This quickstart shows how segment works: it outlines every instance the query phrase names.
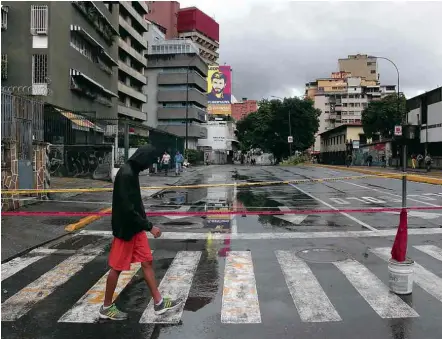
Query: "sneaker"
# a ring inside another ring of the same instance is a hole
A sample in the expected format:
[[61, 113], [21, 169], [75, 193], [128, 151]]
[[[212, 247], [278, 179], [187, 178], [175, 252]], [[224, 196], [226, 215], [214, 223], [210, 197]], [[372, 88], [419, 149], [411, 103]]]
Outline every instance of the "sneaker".
[[125, 320], [128, 318], [128, 314], [121, 311], [117, 308], [115, 304], [112, 304], [109, 308], [105, 309], [104, 310], [104, 306], [101, 306], [99, 313], [99, 317], [102, 319], [121, 320]]
[[164, 297], [162, 303], [159, 305], [154, 305], [154, 310], [157, 315], [163, 314], [164, 313], [170, 310], [174, 309], [182, 303], [182, 301], [175, 300], [169, 299], [171, 298]]

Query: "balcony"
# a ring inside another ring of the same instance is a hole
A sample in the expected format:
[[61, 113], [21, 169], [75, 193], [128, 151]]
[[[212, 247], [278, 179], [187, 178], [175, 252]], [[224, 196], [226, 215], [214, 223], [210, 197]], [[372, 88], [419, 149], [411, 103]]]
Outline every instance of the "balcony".
[[147, 42], [131, 25], [120, 16], [119, 19], [119, 25], [127, 31], [133, 38], [137, 40], [137, 42], [143, 46], [145, 50], [146, 48], [147, 50]]
[[124, 115], [129, 117], [145, 121], [147, 120], [147, 115], [146, 113], [128, 106], [122, 105], [124, 104], [119, 103], [118, 108], [118, 114]]
[[147, 65], [147, 60], [143, 55], [138, 52], [127, 43], [123, 40], [120, 37], [119, 42], [119, 47], [129, 54], [130, 55], [144, 67], [148, 66]]
[[118, 91], [123, 93], [131, 97], [143, 102], [143, 103], [147, 102], [147, 97], [143, 93], [139, 92], [133, 88], [122, 83], [123, 82], [118, 82]]
[[145, 14], [139, 14], [136, 9], [132, 6], [132, 1], [120, 1], [120, 6], [124, 7], [131, 16], [134, 19], [143, 27], [146, 32], [148, 30], [148, 26], [146, 21], [144, 20], [143, 15]]
[[[157, 112], [157, 116], [159, 120], [185, 119], [186, 115], [186, 107], [158, 107]], [[195, 107], [188, 107], [188, 119], [199, 120], [197, 121], [206, 122], [206, 116], [207, 112], [204, 111]]]
[[145, 76], [129, 66], [120, 60], [118, 62], [119, 69], [126, 73], [128, 75], [136, 79], [145, 85], [147, 84], [147, 80]]
[[195, 69], [196, 68], [205, 78], [208, 73], [208, 68], [207, 64], [203, 61], [201, 57], [196, 54], [195, 55], [183, 54], [176, 54], [174, 55], [167, 55], [167, 57], [164, 55], [150, 55], [148, 62], [148, 68], [165, 68], [163, 69], [172, 68], [187, 68], [188, 66]]
[[[180, 102], [178, 103], [186, 102], [186, 90], [159, 90], [157, 96], [157, 101], [160, 102]], [[195, 102], [202, 106], [207, 107], [207, 95], [200, 92], [195, 89], [189, 89], [188, 102]]]
[[[165, 124], [161, 124], [161, 121], [158, 121], [158, 124], [157, 128], [166, 132], [174, 134], [178, 136], [185, 137], [186, 133], [186, 127], [185, 123], [183, 123], [175, 125]], [[191, 138], [195, 138], [206, 139], [207, 137], [207, 129], [205, 126], [193, 124], [188, 124], [188, 137]]]
[[[157, 80], [158, 85], [176, 85], [187, 84], [187, 73], [159, 73]], [[207, 90], [207, 80], [205, 79], [195, 72], [190, 71], [189, 74], [189, 84], [194, 84], [198, 86], [200, 90], [205, 91]]]
[[147, 4], [146, 5], [145, 1], [136, 1], [132, 2], [133, 6], [138, 6], [138, 12], [143, 12], [142, 15], [143, 17], [146, 13], [147, 15], [149, 11]]

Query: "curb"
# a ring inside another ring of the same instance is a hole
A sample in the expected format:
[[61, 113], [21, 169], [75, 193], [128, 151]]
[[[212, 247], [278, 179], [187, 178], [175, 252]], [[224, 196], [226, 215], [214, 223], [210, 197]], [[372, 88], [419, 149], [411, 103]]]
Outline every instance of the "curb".
[[[403, 175], [400, 173], [384, 172], [368, 170], [363, 169], [339, 166], [327, 165], [321, 165], [317, 164], [315, 165], [311, 165], [317, 167], [321, 167], [333, 169], [337, 169], [356, 172], [365, 174], [369, 174], [376, 175], [386, 178], [401, 179]], [[406, 174], [408, 181], [438, 185], [442, 185], [442, 179], [435, 178], [431, 177], [425, 177], [420, 175], [412, 174]]]

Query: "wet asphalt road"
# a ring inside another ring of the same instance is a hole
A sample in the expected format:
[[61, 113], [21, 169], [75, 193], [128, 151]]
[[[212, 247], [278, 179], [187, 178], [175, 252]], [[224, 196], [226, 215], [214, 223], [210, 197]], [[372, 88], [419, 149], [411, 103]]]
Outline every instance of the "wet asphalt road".
[[[409, 237], [409, 254], [420, 266], [412, 295], [400, 298], [388, 293], [388, 264], [378, 254], [391, 248], [399, 218], [395, 213], [315, 214], [314, 209], [345, 209], [401, 206], [401, 181], [378, 178], [366, 178], [278, 186], [220, 187], [168, 190], [144, 199], [149, 210], [199, 211], [227, 206], [257, 210], [279, 210], [282, 214], [275, 216], [238, 216], [234, 218], [166, 216], [151, 218], [165, 233], [162, 239], [150, 241], [154, 253], [156, 273], [162, 289], [185, 300], [184, 308], [161, 319], [152, 318], [148, 306], [151, 298], [140, 271], [132, 271], [117, 298], [117, 304], [130, 315], [130, 319], [123, 322], [96, 321], [96, 309], [102, 302], [100, 279], [107, 271], [107, 255], [111, 240], [109, 218], [103, 218], [88, 226], [85, 231], [51, 246], [52, 252], [40, 250], [17, 259], [15, 264], [2, 264], [2, 337], [9, 338], [304, 338], [349, 338], [440, 339], [442, 335], [442, 211], [420, 211], [409, 216], [409, 228], [418, 233]], [[210, 166], [186, 180], [184, 184], [213, 183], [231, 183], [318, 178], [333, 178], [350, 175], [359, 176], [353, 172], [307, 167], [272, 167]], [[408, 206], [442, 206], [442, 187], [416, 183], [408, 183]], [[284, 209], [313, 210], [309, 214], [298, 216], [283, 214]]]

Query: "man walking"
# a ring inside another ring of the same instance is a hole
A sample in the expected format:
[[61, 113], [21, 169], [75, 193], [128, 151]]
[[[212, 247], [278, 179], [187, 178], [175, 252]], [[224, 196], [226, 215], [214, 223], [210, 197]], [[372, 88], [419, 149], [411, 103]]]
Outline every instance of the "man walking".
[[165, 151], [162, 158], [162, 164], [164, 165], [165, 171], [165, 175], [167, 176], [168, 174], [170, 159], [171, 158], [167, 151]]
[[127, 320], [127, 314], [119, 310], [113, 302], [113, 297], [117, 284], [119, 276], [122, 271], [130, 270], [131, 263], [141, 263], [143, 274], [154, 301], [154, 310], [156, 314], [161, 314], [179, 305], [181, 303], [162, 296], [158, 289], [152, 264], [153, 259], [147, 236], [145, 231], [149, 231], [155, 238], [161, 237], [161, 230], [146, 219], [146, 214], [141, 196], [139, 180], [139, 173], [148, 168], [150, 163], [155, 160], [150, 159], [154, 149], [148, 144], [139, 148], [126, 163], [120, 169], [115, 177], [112, 207], [112, 228], [114, 237], [109, 256], [109, 264], [111, 268], [107, 278], [104, 303], [99, 312], [99, 317], [103, 319], [120, 320]]
[[183, 156], [181, 155], [179, 151], [177, 151], [175, 157], [175, 168], [176, 176], [180, 175], [180, 174], [182, 171], [182, 164], [184, 160]]

